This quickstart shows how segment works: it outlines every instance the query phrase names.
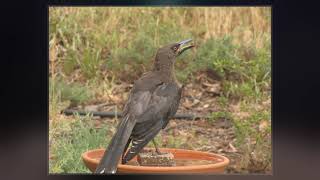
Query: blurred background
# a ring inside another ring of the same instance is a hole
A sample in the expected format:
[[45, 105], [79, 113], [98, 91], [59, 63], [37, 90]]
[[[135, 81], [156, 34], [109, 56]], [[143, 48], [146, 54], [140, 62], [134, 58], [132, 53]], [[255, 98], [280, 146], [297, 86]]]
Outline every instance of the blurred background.
[[142, 7], [49, 7], [49, 173], [89, 173], [81, 161], [81, 153], [91, 149], [106, 147], [115, 130], [119, 118], [108, 118], [94, 117], [90, 114], [83, 116], [76, 114], [69, 116], [60, 113], [63, 109], [121, 112], [133, 83], [144, 73], [151, 69], [156, 51], [160, 46], [182, 40], [192, 38], [196, 47], [180, 56], [175, 65], [177, 79], [186, 86], [178, 112], [197, 115], [203, 117], [192, 120], [174, 119], [155, 139], [161, 147], [171, 147], [197, 150], [217, 153], [227, 156], [231, 161], [226, 173], [257, 173], [270, 174], [272, 166], [271, 131], [271, 7], [263, 7]]

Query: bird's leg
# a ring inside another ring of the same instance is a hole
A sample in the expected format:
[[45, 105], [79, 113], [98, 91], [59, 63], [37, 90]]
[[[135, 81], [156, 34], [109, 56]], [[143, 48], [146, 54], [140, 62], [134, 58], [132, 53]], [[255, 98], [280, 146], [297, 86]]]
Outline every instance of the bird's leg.
[[125, 153], [126, 152], [123, 152], [121, 158], [121, 164], [126, 164], [122, 161], [124, 161]]
[[124, 151], [123, 151], [121, 159], [122, 159], [121, 164], [125, 164], [126, 162], [124, 160], [125, 155], [129, 145], [131, 141], [131, 139], [130, 137], [126, 144]]
[[158, 147], [156, 142], [153, 138], [152, 141], [155, 147], [157, 154], [160, 155], [162, 154], [158, 148]]

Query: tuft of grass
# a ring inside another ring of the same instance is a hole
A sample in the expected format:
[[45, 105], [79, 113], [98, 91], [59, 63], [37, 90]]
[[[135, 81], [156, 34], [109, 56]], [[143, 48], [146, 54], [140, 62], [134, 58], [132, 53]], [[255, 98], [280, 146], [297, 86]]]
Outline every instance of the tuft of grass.
[[209, 118], [208, 119], [209, 122], [212, 123], [213, 123], [218, 120], [225, 119], [231, 120], [232, 118], [230, 112], [226, 111], [218, 111], [216, 112], [212, 112]]
[[93, 149], [105, 147], [109, 142], [109, 136], [107, 136], [107, 132], [108, 126], [104, 125], [103, 127], [98, 129], [94, 127], [94, 124], [91, 116], [87, 115], [89, 116], [84, 117], [76, 116], [75, 120], [62, 120], [54, 126], [50, 128], [52, 141], [51, 144], [50, 153], [53, 159], [49, 159], [49, 173], [88, 173], [90, 172], [84, 165], [81, 158], [81, 154], [88, 150]]
[[235, 46], [231, 43], [232, 37], [228, 36], [223, 36], [225, 37], [214, 39], [212, 38], [207, 40], [204, 44], [201, 45], [197, 51], [197, 55], [196, 58], [198, 62], [196, 65], [197, 70], [198, 69], [211, 68], [215, 70], [219, 75], [224, 76], [229, 72], [235, 69], [239, 66], [239, 61], [240, 60], [235, 57]]
[[[236, 120], [234, 120], [234, 124], [236, 129], [237, 139], [238, 145], [245, 143], [245, 138], [250, 137], [256, 137], [257, 139], [264, 135], [265, 134], [260, 133], [258, 128], [259, 124], [262, 120], [267, 120], [268, 122], [271, 118], [270, 113], [267, 111], [253, 111], [250, 116], [245, 119], [239, 119], [236, 117], [232, 117]], [[271, 130], [270, 125], [266, 131], [266, 133], [271, 133]]]
[[56, 80], [50, 79], [49, 82], [49, 88], [51, 92], [51, 94], [55, 94], [55, 101], [61, 101], [59, 102], [65, 101], [69, 101], [74, 104], [77, 104], [82, 103], [92, 98], [92, 94], [89, 89], [85, 86], [80, 85], [82, 84], [76, 83], [72, 83], [68, 84], [62, 80]]
[[[236, 145], [242, 153], [242, 155], [239, 163], [242, 168], [249, 170], [249, 172], [264, 172], [265, 168], [271, 170], [271, 159], [272, 154], [271, 145], [271, 137], [270, 139], [271, 131], [271, 115], [268, 110], [260, 111], [255, 111], [253, 110], [250, 116], [244, 119], [240, 119], [234, 116], [233, 119], [236, 135]], [[267, 122], [266, 126], [262, 129], [259, 127], [262, 122]]]

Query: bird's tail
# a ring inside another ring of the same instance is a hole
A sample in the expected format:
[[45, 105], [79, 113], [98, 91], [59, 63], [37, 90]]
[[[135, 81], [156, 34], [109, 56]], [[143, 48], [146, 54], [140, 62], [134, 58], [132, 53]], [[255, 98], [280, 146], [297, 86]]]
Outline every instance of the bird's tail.
[[135, 120], [130, 118], [130, 115], [126, 115], [119, 124], [116, 132], [106, 150], [99, 164], [94, 173], [99, 174], [105, 173], [108, 174], [112, 174], [116, 173], [118, 163], [129, 139], [132, 131], [135, 124]]

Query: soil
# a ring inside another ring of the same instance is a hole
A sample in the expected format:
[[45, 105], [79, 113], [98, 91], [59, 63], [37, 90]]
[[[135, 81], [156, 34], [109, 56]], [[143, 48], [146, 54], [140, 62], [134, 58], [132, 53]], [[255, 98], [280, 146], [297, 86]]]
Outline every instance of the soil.
[[[225, 156], [230, 159], [230, 163], [226, 170], [228, 173], [243, 173], [242, 168], [238, 166], [242, 154], [235, 147], [235, 129], [229, 119], [219, 119], [213, 122], [209, 122], [207, 119], [189, 120], [182, 120], [172, 119], [164, 130], [161, 131], [162, 145], [163, 148], [173, 146], [170, 143], [170, 138], [174, 137], [175, 142], [179, 143], [178, 148], [195, 150], [220, 154]], [[197, 75], [196, 83], [185, 85], [179, 108], [177, 113], [190, 113], [201, 116], [206, 116], [211, 113], [221, 110], [216, 100], [220, 93], [221, 89], [221, 82], [215, 79], [210, 79], [207, 74], [200, 74]], [[128, 84], [120, 84], [112, 93], [112, 95], [104, 96], [107, 97], [103, 102], [97, 102], [83, 106], [79, 106], [75, 109], [83, 110], [84, 109], [88, 109], [96, 111], [118, 111], [122, 109], [126, 100], [127, 95], [132, 85]], [[109, 135], [115, 134], [117, 119], [95, 117], [95, 120], [97, 128], [103, 123], [113, 124], [109, 131]], [[209, 162], [187, 162], [183, 160], [177, 162], [178, 165], [193, 164], [206, 164]], [[131, 163], [136, 164], [136, 162], [128, 162]]]

